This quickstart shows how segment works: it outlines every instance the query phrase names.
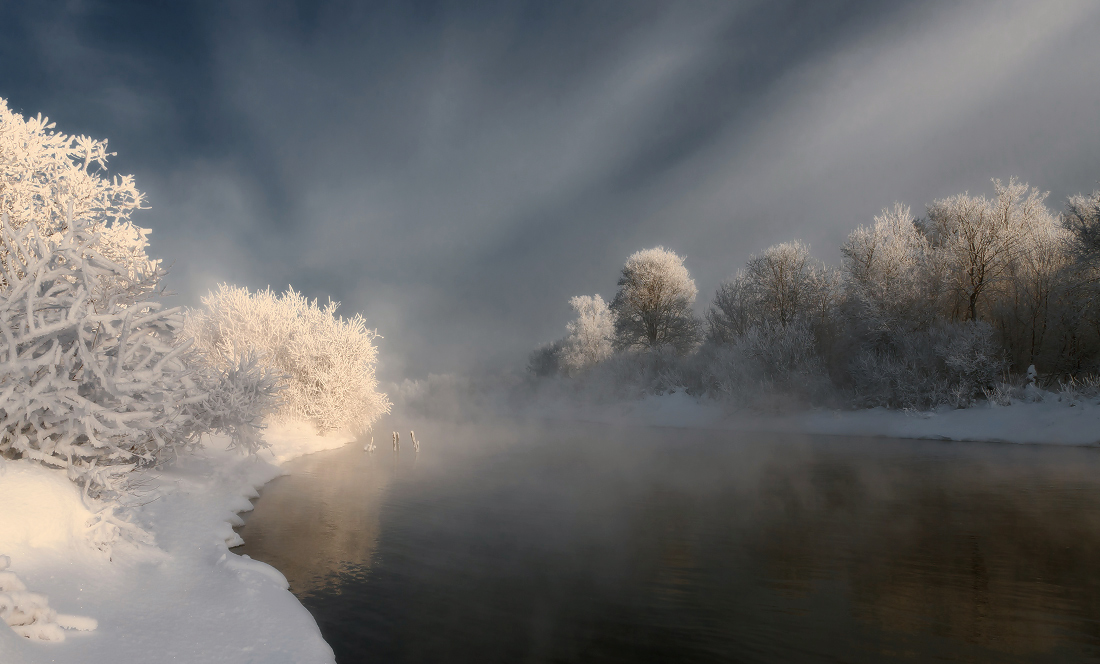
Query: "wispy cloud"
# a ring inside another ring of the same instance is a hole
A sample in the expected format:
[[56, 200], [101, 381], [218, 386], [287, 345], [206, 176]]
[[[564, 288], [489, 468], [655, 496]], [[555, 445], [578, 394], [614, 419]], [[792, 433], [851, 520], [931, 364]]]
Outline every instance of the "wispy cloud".
[[16, 105], [55, 116], [66, 128], [110, 138], [120, 165], [150, 193], [154, 249], [174, 263], [173, 285], [189, 303], [221, 279], [254, 287], [294, 285], [310, 295], [341, 299], [346, 309], [363, 311], [384, 336], [382, 378], [520, 365], [527, 349], [562, 333], [571, 294], [599, 292], [611, 296], [619, 264], [632, 250], [663, 243], [686, 255], [704, 298], [754, 251], [796, 236], [829, 261], [847, 231], [896, 199], [918, 208], [935, 197], [984, 188], [990, 177], [1019, 176], [1060, 196], [1094, 187], [1100, 171], [1098, 4], [1067, 0], [1058, 2], [896, 3], [633, 3], [369, 4], [353, 3], [186, 5], [123, 14], [93, 3], [58, 12], [27, 11], [2, 24], [23, 26], [0, 47], [40, 53], [37, 69], [0, 83], [0, 93], [39, 101], [41, 109], [15, 98]]

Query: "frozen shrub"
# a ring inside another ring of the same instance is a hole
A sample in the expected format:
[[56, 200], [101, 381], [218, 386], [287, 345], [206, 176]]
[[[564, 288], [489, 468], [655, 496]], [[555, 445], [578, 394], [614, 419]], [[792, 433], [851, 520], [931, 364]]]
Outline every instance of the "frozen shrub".
[[222, 366], [208, 362], [196, 353], [189, 353], [190, 365], [197, 367], [195, 379], [203, 390], [204, 398], [189, 408], [188, 412], [196, 421], [202, 431], [230, 436], [230, 448], [252, 454], [267, 446], [262, 434], [266, 427], [265, 419], [279, 410], [282, 405], [284, 375], [261, 363], [256, 353], [250, 352], [238, 356], [236, 365]]
[[242, 366], [242, 358], [252, 353], [283, 389], [281, 404], [275, 414], [278, 419], [311, 421], [322, 432], [344, 429], [359, 431], [368, 429], [375, 420], [391, 408], [386, 395], [377, 391], [375, 331], [366, 328], [364, 319], [359, 315], [346, 319], [336, 315], [338, 304], [331, 301], [323, 307], [291, 289], [279, 296], [269, 289], [252, 293], [247, 289], [223, 285], [202, 299], [204, 309], [192, 310], [187, 317], [187, 333], [195, 338], [201, 361], [207, 366], [223, 372]]
[[[0, 261], [3, 269], [0, 300], [0, 455], [31, 459], [68, 470], [69, 476], [93, 494], [115, 494], [122, 488], [122, 475], [134, 467], [157, 464], [198, 439], [202, 427], [188, 412], [206, 397], [191, 378], [185, 359], [189, 344], [179, 342], [183, 320], [178, 310], [162, 310], [159, 303], [131, 297], [150, 290], [162, 272], [132, 273], [98, 253], [99, 236], [77, 220], [69, 220], [68, 229], [46, 239], [32, 222], [15, 231], [5, 212], [0, 218]], [[100, 283], [123, 276], [139, 286], [100, 302], [90, 297]]]
[[686, 382], [684, 374], [686, 358], [672, 348], [659, 348], [647, 351], [623, 351], [594, 367], [580, 378], [577, 384], [579, 389], [592, 398], [599, 400], [609, 398], [638, 398], [654, 394], [662, 394], [685, 390]]
[[1093, 374], [1085, 374], [1077, 377], [1069, 376], [1058, 384], [1058, 400], [1073, 405], [1077, 405], [1083, 400], [1093, 400], [1100, 396], [1100, 376]]
[[[130, 176], [109, 178], [101, 174], [109, 154], [105, 142], [60, 134], [42, 117], [25, 120], [0, 102], [0, 456], [30, 459], [61, 468], [90, 495], [112, 498], [132, 488], [125, 475], [130, 469], [157, 464], [198, 443], [203, 432], [223, 432], [241, 449], [253, 451], [263, 443], [256, 422], [273, 404], [274, 391], [270, 377], [249, 361], [220, 371], [196, 370], [193, 343], [182, 334], [184, 320], [180, 309], [164, 310], [153, 296], [165, 271], [146, 255], [149, 230], [134, 225], [130, 218], [144, 200]], [[90, 530], [132, 528], [114, 516], [109, 502]]]
[[606, 303], [599, 294], [592, 296], [575, 296], [569, 300], [578, 317], [566, 325], [567, 335], [563, 338], [542, 346], [530, 353], [527, 371], [537, 378], [560, 374], [576, 376], [611, 356], [614, 333], [614, 318]]
[[546, 377], [558, 374], [562, 369], [561, 357], [565, 343], [564, 339], [542, 345], [529, 354], [527, 371], [535, 377]]
[[1007, 382], [999, 381], [991, 388], [982, 387], [983, 394], [990, 405], [1001, 406], [1006, 406], [1011, 405], [1012, 401], [1022, 397], [1022, 389]]
[[800, 321], [787, 326], [762, 324], [749, 327], [745, 333], [728, 344], [707, 344], [701, 352], [697, 364], [701, 377], [700, 390], [740, 402], [780, 402], [784, 395], [802, 400], [815, 400], [829, 397], [831, 389], [822, 361], [816, 352], [814, 334], [807, 321]]
[[8, 214], [8, 225], [16, 232], [33, 223], [42, 237], [56, 239], [72, 228], [74, 219], [88, 233], [99, 234], [96, 253], [122, 269], [98, 276], [103, 283], [87, 284], [92, 299], [105, 300], [115, 291], [126, 291], [156, 285], [142, 277], [155, 270], [156, 264], [146, 254], [149, 230], [135, 225], [130, 220], [132, 213], [142, 208], [143, 196], [137, 189], [132, 176], [105, 177], [100, 173], [113, 153], [107, 152], [107, 143], [84, 136], [70, 136], [53, 131], [54, 125], [41, 116], [26, 119], [10, 110], [5, 99], [0, 99], [0, 212]]
[[820, 360], [815, 353], [815, 339], [808, 323], [800, 320], [785, 327], [765, 324], [750, 328], [739, 345], [744, 353], [755, 359], [764, 378], [771, 381], [787, 384], [800, 377], [821, 373], [822, 369]]
[[957, 407], [968, 407], [985, 389], [993, 387], [1005, 370], [1005, 362], [995, 342], [992, 327], [984, 322], [953, 323], [942, 321], [925, 330], [909, 332], [895, 336], [889, 345], [863, 349], [855, 358], [850, 369], [858, 398], [863, 405], [923, 409], [945, 404]]

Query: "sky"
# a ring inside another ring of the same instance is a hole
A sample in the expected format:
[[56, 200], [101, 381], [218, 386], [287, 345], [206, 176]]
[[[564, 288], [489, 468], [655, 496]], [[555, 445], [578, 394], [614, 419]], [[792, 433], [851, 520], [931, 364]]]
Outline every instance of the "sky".
[[801, 238], [821, 261], [837, 264], [846, 234], [898, 200], [920, 213], [935, 199], [960, 193], [991, 194], [990, 179], [1015, 177], [1050, 192], [1049, 205], [1058, 210], [1067, 196], [1100, 188], [1100, 4], [1092, 0], [933, 2], [877, 1], [513, 2], [27, 2], [0, 0], [0, 93], [18, 113], [49, 116], [61, 131], [109, 139], [112, 173], [133, 174], [151, 206], [134, 220], [153, 230], [151, 252], [171, 266], [172, 302], [191, 306], [221, 281], [256, 289], [293, 287], [311, 297], [339, 300], [343, 314], [361, 313], [381, 335], [379, 376], [386, 382], [443, 373], [522, 372], [529, 351], [564, 334], [572, 295], [598, 293], [610, 301], [623, 260], [636, 250], [663, 244], [683, 256], [701, 291], [696, 310], [702, 314], [716, 287], [755, 254], [778, 242]]

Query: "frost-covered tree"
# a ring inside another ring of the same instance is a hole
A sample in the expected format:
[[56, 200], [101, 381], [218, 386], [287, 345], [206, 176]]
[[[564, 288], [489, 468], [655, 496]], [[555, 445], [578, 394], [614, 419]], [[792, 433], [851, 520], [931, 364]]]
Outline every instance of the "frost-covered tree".
[[994, 179], [995, 198], [991, 199], [964, 194], [935, 201], [928, 209], [928, 218], [920, 225], [937, 251], [941, 253], [947, 265], [947, 285], [954, 298], [951, 315], [958, 320], [978, 320], [993, 293], [1010, 275], [1011, 269], [1029, 227], [1041, 221], [1041, 217], [1048, 214], [1044, 202], [1047, 194], [1012, 179], [1006, 184]]
[[939, 255], [935, 254], [929, 241], [918, 229], [909, 207], [896, 202], [892, 209], [884, 209], [869, 226], [861, 226], [850, 233], [841, 250], [844, 257], [843, 271], [844, 293], [861, 328], [876, 336], [925, 327], [936, 318], [941, 307], [940, 299], [943, 291], [944, 265]]
[[813, 262], [806, 245], [798, 241], [773, 245], [761, 254], [752, 256], [742, 271], [733, 279], [720, 285], [707, 316], [709, 338], [720, 342], [732, 340], [746, 333], [753, 327], [766, 326], [785, 328], [798, 322], [817, 324], [826, 319], [835, 303], [837, 290], [836, 277], [833, 271]]
[[947, 315], [956, 320], [987, 320], [993, 324], [1014, 367], [1019, 371], [1036, 362], [1050, 370], [1065, 368], [1057, 357], [1066, 343], [1073, 344], [1079, 328], [1079, 317], [1067, 300], [1068, 234], [1045, 204], [1047, 194], [1011, 179], [1008, 184], [993, 179], [995, 196], [991, 199], [962, 195], [937, 201], [928, 207], [928, 218], [922, 227], [944, 265], [948, 296]]
[[733, 278], [719, 285], [711, 305], [705, 313], [708, 341], [719, 344], [732, 343], [747, 334], [751, 328], [760, 323], [755, 305], [756, 297], [742, 270]]
[[576, 296], [570, 299], [570, 305], [577, 314], [577, 318], [567, 324], [567, 335], [560, 353], [560, 364], [567, 373], [575, 373], [603, 361], [611, 355], [614, 332], [614, 319], [606, 302], [598, 294], [593, 296]]
[[823, 288], [822, 270], [815, 266], [809, 256], [809, 247], [799, 241], [783, 243], [770, 247], [761, 254], [750, 258], [745, 269], [745, 277], [750, 290], [754, 294], [760, 317], [784, 328], [801, 318], [809, 317], [818, 310]]
[[204, 308], [190, 311], [187, 320], [187, 333], [194, 338], [203, 363], [220, 371], [228, 371], [241, 364], [243, 357], [253, 354], [277, 379], [284, 389], [276, 416], [281, 419], [310, 421], [322, 432], [345, 429], [356, 431], [367, 430], [377, 418], [390, 411], [390, 404], [385, 394], [378, 392], [375, 370], [377, 360], [376, 331], [367, 328], [364, 319], [358, 314], [348, 319], [335, 315], [339, 303], [331, 301], [323, 307], [290, 288], [280, 296], [269, 289], [252, 293], [247, 289], [223, 285], [202, 299]]
[[683, 264], [684, 258], [661, 246], [633, 253], [623, 266], [618, 284], [618, 291], [610, 306], [615, 318], [615, 332], [614, 347], [621, 349], [656, 349], [664, 345], [682, 353], [695, 346], [699, 335], [699, 323], [691, 310], [698, 292], [694, 281]]
[[1010, 265], [1008, 278], [1000, 289], [991, 312], [991, 318], [998, 330], [1009, 357], [1017, 371], [1024, 371], [1029, 365], [1038, 364], [1048, 371], [1064, 371], [1070, 367], [1057, 357], [1070, 339], [1078, 333], [1082, 316], [1072, 301], [1069, 279], [1072, 260], [1069, 243], [1070, 234], [1053, 214], [1044, 207], [1023, 230], [1014, 259]]
[[1089, 195], [1075, 195], [1067, 201], [1061, 219], [1067, 236], [1066, 253], [1070, 262], [1063, 273], [1064, 303], [1059, 309], [1062, 320], [1069, 319], [1065, 326], [1069, 332], [1062, 335], [1058, 369], [1075, 373], [1083, 369], [1095, 371], [1100, 369], [1100, 321], [1100, 189]]
[[1071, 248], [1082, 267], [1092, 270], [1100, 267], [1100, 189], [1089, 195], [1081, 195], [1073, 196], [1067, 201], [1062, 219], [1065, 227], [1070, 234]]
[[775, 245], [752, 257], [736, 277], [720, 285], [706, 314], [708, 349], [704, 352], [712, 356], [701, 376], [706, 389], [747, 398], [749, 393], [772, 393], [776, 390], [806, 392], [816, 392], [823, 379], [824, 365], [820, 356], [822, 341], [830, 336], [829, 329], [838, 289], [835, 272], [813, 262], [806, 244], [796, 241]]

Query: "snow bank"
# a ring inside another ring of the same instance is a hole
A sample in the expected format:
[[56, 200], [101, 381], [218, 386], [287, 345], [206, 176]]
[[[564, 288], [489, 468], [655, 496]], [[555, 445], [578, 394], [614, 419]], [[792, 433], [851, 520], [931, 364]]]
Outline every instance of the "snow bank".
[[321, 436], [311, 424], [304, 422], [286, 422], [272, 425], [265, 431], [265, 440], [271, 445], [268, 449], [261, 452], [261, 457], [278, 465], [302, 455], [337, 448], [355, 440], [355, 435], [345, 431], [335, 431]]
[[818, 409], [771, 415], [730, 408], [710, 400], [700, 400], [681, 392], [650, 397], [638, 401], [606, 407], [559, 408], [551, 414], [555, 417], [574, 417], [611, 424], [621, 424], [786, 432], [793, 433], [1016, 443], [1023, 444], [1052, 444], [1085, 446], [1100, 444], [1100, 404], [1087, 400], [1060, 400], [1057, 394], [1045, 393], [1043, 401], [1031, 403], [1019, 402], [1007, 406], [979, 405], [966, 409], [940, 409], [929, 412], [896, 411], [879, 408], [857, 411]]
[[817, 411], [802, 414], [792, 419], [789, 425], [803, 431], [816, 433], [965, 441], [983, 441], [1028, 444], [1049, 444], [1087, 446], [1100, 444], [1100, 404], [1082, 403], [1071, 406], [1065, 402], [1046, 401], [1038, 403], [1017, 403], [1007, 406], [980, 405], [967, 409], [955, 410], [943, 409], [926, 413], [906, 413], [879, 408], [855, 412]]
[[95, 516], [83, 503], [79, 489], [68, 479], [65, 470], [47, 468], [37, 464], [5, 461], [0, 458], [0, 554], [10, 555], [40, 548], [75, 550], [88, 548], [87, 524]]
[[101, 551], [88, 535], [89, 525], [97, 520], [63, 472], [22, 461], [7, 461], [0, 466], [0, 553], [10, 557], [9, 576], [0, 577], [0, 615], [8, 588], [23, 587], [20, 605], [37, 611], [54, 636], [61, 632], [65, 640], [49, 642], [29, 640], [0, 620], [0, 664], [49, 662], [91, 664], [182, 662], [245, 662], [330, 663], [335, 661], [314, 620], [290, 592], [284, 575], [267, 564], [231, 553], [229, 546], [241, 543], [232, 526], [242, 523], [237, 513], [250, 510], [260, 487], [284, 471], [277, 465], [293, 457], [346, 444], [351, 436], [320, 436], [302, 424], [274, 425], [266, 436], [273, 446], [254, 459], [226, 450], [228, 439], [211, 439], [201, 454], [181, 459], [175, 466], [158, 472], [135, 473], [131, 511], [135, 524], [152, 535], [153, 545], [121, 539]]

